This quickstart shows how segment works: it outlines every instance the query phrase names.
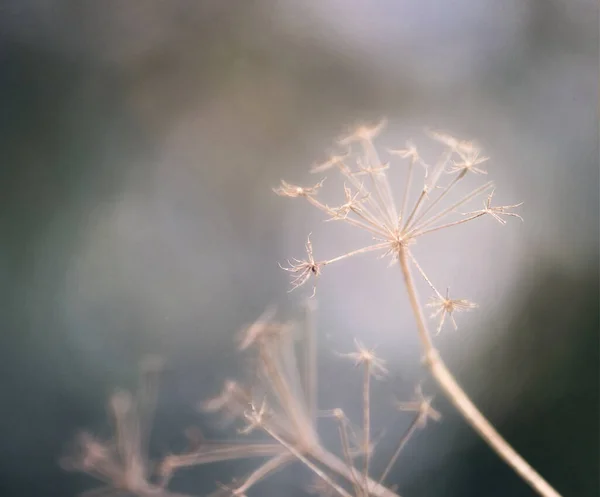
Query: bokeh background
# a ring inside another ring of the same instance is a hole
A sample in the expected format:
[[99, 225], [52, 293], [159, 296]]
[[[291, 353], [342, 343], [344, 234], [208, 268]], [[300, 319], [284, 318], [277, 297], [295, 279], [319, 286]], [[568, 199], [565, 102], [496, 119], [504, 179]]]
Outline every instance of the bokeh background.
[[[598, 496], [599, 345], [598, 4], [592, 0], [418, 1], [135, 0], [77, 1], [4, 0], [0, 5], [0, 182], [2, 205], [0, 212], [0, 496], [72, 496], [94, 485], [87, 478], [63, 472], [57, 463], [68, 441], [80, 427], [106, 431], [105, 401], [116, 386], [134, 387], [140, 358], [158, 352], [166, 361], [152, 450], [156, 455], [181, 448], [184, 429], [193, 423], [213, 435], [219, 424], [196, 413], [197, 401], [217, 392], [223, 380], [244, 370], [231, 339], [242, 325], [256, 318], [268, 304], [277, 304], [283, 317], [300, 317], [305, 292], [287, 293], [289, 281], [276, 262], [301, 254], [309, 231], [320, 259], [357, 247], [360, 235], [326, 222], [306, 205], [277, 197], [271, 191], [281, 177], [300, 184], [315, 181], [307, 172], [311, 163], [325, 158], [336, 137], [354, 123], [389, 118], [380, 146], [400, 147], [411, 137], [429, 153], [424, 127], [444, 129], [462, 138], [474, 138], [484, 147], [501, 204], [521, 202], [525, 222], [499, 226], [490, 220], [433, 237], [415, 252], [441, 289], [447, 286], [480, 304], [479, 311], [460, 317], [461, 330], [441, 335], [437, 342], [445, 359], [474, 400], [522, 454], [566, 496]], [[398, 271], [381, 261], [364, 258], [325, 271], [318, 290], [322, 408], [342, 407], [359, 420], [358, 374], [332, 352], [348, 350], [354, 337], [375, 345], [389, 364], [390, 378], [374, 392], [375, 427], [390, 440], [400, 435], [410, 421], [389, 408], [389, 396], [407, 397], [426, 375], [420, 366], [418, 344]], [[528, 496], [534, 494], [472, 433], [440, 395], [435, 404], [445, 417], [408, 447], [391, 479], [405, 496]], [[188, 471], [174, 482], [177, 489], [203, 494], [213, 490], [215, 477], [226, 481], [242, 468], [229, 465]], [[287, 471], [256, 490], [256, 495], [302, 495], [307, 481]], [[392, 446], [381, 443], [381, 469]], [[435, 385], [425, 380], [426, 391], [435, 395]], [[324, 437], [332, 437], [332, 426], [323, 425]]]

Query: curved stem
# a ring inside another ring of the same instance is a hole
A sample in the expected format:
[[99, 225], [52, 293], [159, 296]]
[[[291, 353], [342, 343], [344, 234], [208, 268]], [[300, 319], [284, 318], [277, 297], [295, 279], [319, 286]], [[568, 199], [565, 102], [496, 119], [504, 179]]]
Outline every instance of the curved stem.
[[419, 335], [425, 355], [425, 363], [438, 384], [446, 396], [454, 405], [469, 424], [507, 464], [513, 468], [531, 487], [544, 497], [560, 497], [559, 493], [520, 456], [513, 448], [496, 430], [491, 423], [487, 420], [462, 389], [446, 366], [432, 343], [431, 339], [417, 294], [410, 268], [408, 255], [406, 248], [401, 248], [398, 254], [400, 266], [403, 274], [410, 302], [415, 318]]

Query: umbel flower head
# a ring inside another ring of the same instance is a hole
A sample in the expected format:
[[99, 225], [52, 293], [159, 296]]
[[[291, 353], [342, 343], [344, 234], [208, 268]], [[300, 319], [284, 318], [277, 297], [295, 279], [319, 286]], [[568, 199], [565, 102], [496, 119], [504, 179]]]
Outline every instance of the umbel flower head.
[[[492, 206], [493, 182], [487, 181], [464, 194], [459, 193], [459, 187], [468, 175], [479, 177], [488, 174], [481, 165], [489, 160], [475, 142], [456, 138], [438, 131], [428, 131], [428, 135], [445, 148], [437, 159], [431, 164], [425, 161], [412, 141], [400, 149], [388, 149], [389, 161], [382, 160], [373, 142], [384, 128], [385, 120], [372, 126], [360, 126], [337, 142], [346, 149], [344, 153], [333, 155], [311, 169], [313, 173], [337, 171], [343, 179], [344, 203], [334, 207], [319, 199], [323, 180], [308, 188], [293, 185], [284, 181], [275, 191], [279, 195], [295, 198], [302, 197], [325, 214], [327, 221], [339, 221], [368, 232], [372, 237], [374, 243], [326, 260], [315, 260], [310, 237], [306, 245], [307, 259], [292, 259], [284, 269], [292, 274], [292, 290], [302, 286], [320, 276], [325, 266], [366, 252], [376, 252], [394, 262], [402, 251], [406, 252], [435, 294], [436, 317], [440, 316], [440, 330], [447, 316], [455, 326], [453, 312], [470, 309], [475, 305], [465, 300], [444, 299], [415, 259], [411, 251], [412, 246], [426, 235], [458, 226], [488, 215], [501, 224], [507, 224], [503, 216], [523, 218], [512, 210], [523, 204]], [[389, 170], [396, 167], [404, 168], [405, 183], [399, 188], [400, 200], [396, 200], [388, 174]], [[461, 211], [465, 206], [485, 193], [489, 193], [481, 210]]]

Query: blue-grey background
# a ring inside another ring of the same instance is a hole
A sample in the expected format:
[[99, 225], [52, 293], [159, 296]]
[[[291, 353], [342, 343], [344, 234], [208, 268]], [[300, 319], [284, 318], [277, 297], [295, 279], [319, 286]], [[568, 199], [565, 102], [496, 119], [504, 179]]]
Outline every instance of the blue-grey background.
[[[364, 237], [322, 219], [307, 206], [271, 194], [281, 177], [304, 184], [315, 179], [306, 173], [311, 163], [324, 158], [335, 138], [351, 123], [389, 118], [380, 145], [398, 147], [411, 137], [428, 149], [423, 127], [441, 128], [464, 138], [474, 138], [484, 147], [500, 203], [526, 202], [520, 210], [526, 220], [502, 227], [489, 220], [424, 240], [414, 251], [440, 288], [448, 287], [480, 304], [480, 310], [459, 318], [460, 330], [441, 335], [437, 342], [449, 365], [475, 401], [524, 456], [566, 496], [598, 496], [599, 179], [598, 174], [598, 4], [592, 0], [422, 1], [137, 1], [6, 0], [0, 3], [0, 182], [2, 205], [0, 212], [0, 496], [72, 496], [94, 484], [85, 478], [63, 472], [56, 463], [69, 439], [80, 427], [106, 431], [105, 400], [116, 386], [134, 387], [138, 362], [146, 353], [159, 353], [167, 360], [152, 449], [156, 455], [181, 448], [184, 428], [194, 423], [214, 435], [217, 424], [196, 414], [195, 405], [244, 368], [231, 342], [237, 330], [271, 304], [278, 304], [283, 317], [298, 317], [306, 292], [287, 294], [288, 280], [276, 263], [301, 254], [309, 231], [320, 259], [358, 247]], [[359, 421], [359, 375], [332, 352], [349, 350], [354, 336], [379, 348], [391, 375], [374, 393], [375, 424], [393, 441], [410, 421], [389, 409], [391, 394], [405, 398], [426, 375], [419, 366], [419, 348], [397, 269], [367, 257], [325, 270], [318, 292], [322, 408], [342, 407]], [[436, 404], [445, 419], [409, 445], [392, 478], [402, 495], [527, 496], [533, 493], [486, 447], [439, 396]], [[182, 490], [204, 494], [242, 469], [227, 465], [189, 471], [173, 483]], [[256, 491], [269, 495], [301, 495], [303, 479], [284, 473]], [[392, 442], [385, 442], [376, 463], [383, 467]], [[333, 427], [323, 424], [324, 438], [334, 438]]]

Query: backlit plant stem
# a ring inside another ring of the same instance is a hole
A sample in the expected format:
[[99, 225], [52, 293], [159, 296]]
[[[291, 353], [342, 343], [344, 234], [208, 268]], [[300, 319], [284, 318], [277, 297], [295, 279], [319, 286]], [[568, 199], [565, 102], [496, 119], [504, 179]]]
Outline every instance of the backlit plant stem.
[[410, 267], [409, 258], [406, 247], [401, 247], [398, 256], [410, 302], [416, 322], [419, 335], [424, 351], [425, 364], [444, 393], [471, 426], [505, 462], [509, 465], [534, 489], [541, 495], [545, 497], [560, 497], [559, 493], [542, 478], [512, 447], [496, 430], [473, 403], [454, 378], [452, 374], [447, 368], [433, 344], [427, 327], [422, 308], [419, 302]]

